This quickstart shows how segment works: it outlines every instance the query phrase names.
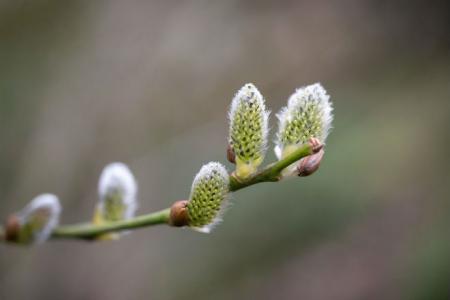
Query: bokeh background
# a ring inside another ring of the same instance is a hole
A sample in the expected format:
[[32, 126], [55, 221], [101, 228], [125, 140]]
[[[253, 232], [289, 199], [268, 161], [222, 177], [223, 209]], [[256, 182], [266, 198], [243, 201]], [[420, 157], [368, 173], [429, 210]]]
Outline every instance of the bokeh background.
[[[115, 160], [128, 163], [140, 182], [140, 213], [158, 210], [188, 196], [192, 179], [202, 164], [212, 160], [226, 162], [227, 110], [234, 92], [247, 81], [258, 85], [273, 113], [271, 119], [272, 133], [276, 129], [275, 115], [296, 87], [320, 81], [331, 95], [335, 108], [334, 128], [327, 141], [326, 154], [320, 170], [311, 177], [255, 186], [236, 193], [223, 224], [209, 235], [161, 226], [140, 230], [115, 243], [88, 243], [76, 241], [54, 241], [32, 249], [0, 244], [0, 299], [409, 299], [450, 299], [450, 6], [448, 1], [162, 1], [110, 1], [2, 0], [0, 10], [0, 219], [23, 207], [34, 196], [45, 191], [58, 194], [64, 206], [62, 223], [85, 221], [92, 217], [98, 177], [104, 165]], [[276, 159], [271, 150], [266, 162]]]

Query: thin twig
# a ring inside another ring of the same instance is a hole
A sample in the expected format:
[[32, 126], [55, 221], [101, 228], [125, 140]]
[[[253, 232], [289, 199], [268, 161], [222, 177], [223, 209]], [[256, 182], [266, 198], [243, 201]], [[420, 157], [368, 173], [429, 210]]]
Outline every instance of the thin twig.
[[[159, 211], [125, 220], [97, 225], [98, 224], [85, 223], [70, 225], [59, 226], [53, 231], [51, 239], [79, 239], [92, 240], [106, 233], [117, 232], [163, 224], [169, 225], [170, 207]], [[281, 176], [281, 171], [293, 163], [301, 159], [318, 151], [318, 147], [313, 147], [310, 143], [306, 143], [298, 149], [286, 157], [265, 167], [265, 168], [249, 178], [243, 180], [239, 179], [233, 174], [230, 175], [230, 191], [233, 192], [258, 183], [265, 182], [274, 182], [280, 180]], [[0, 227], [0, 241], [3, 233], [4, 229]]]

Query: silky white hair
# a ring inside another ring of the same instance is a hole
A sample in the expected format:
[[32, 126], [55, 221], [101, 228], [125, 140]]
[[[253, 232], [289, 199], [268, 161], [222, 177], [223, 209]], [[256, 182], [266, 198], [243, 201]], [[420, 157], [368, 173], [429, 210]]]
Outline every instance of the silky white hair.
[[320, 83], [317, 83], [299, 88], [289, 97], [287, 106], [283, 107], [277, 115], [276, 115], [279, 121], [277, 136], [275, 142], [276, 145], [274, 151], [278, 159], [281, 159], [283, 148], [285, 146], [281, 140], [282, 135], [286, 128], [287, 124], [293, 120], [293, 117], [298, 110], [310, 103], [315, 103], [320, 111], [322, 128], [321, 135], [316, 137], [323, 143], [324, 143], [330, 131], [333, 118], [333, 114], [332, 113], [333, 109], [330, 97]]
[[229, 130], [229, 140], [231, 140], [231, 135], [234, 119], [240, 103], [243, 101], [249, 101], [254, 100], [256, 105], [261, 108], [261, 116], [262, 142], [261, 149], [258, 149], [262, 155], [266, 151], [267, 147], [269, 129], [268, 123], [269, 121], [270, 111], [266, 109], [265, 100], [260, 92], [255, 85], [251, 83], [247, 83], [236, 93], [232, 101], [228, 115], [229, 123], [230, 121]]
[[137, 209], [138, 204], [137, 201], [137, 194], [138, 190], [137, 181], [128, 167], [125, 163], [116, 162], [108, 165], [104, 168], [100, 177], [98, 187], [98, 191], [100, 199], [100, 209], [103, 208], [104, 203], [110, 194], [119, 192], [121, 198], [122, 204], [126, 207], [123, 218], [128, 219], [133, 217]]
[[47, 240], [50, 236], [54, 228], [58, 227], [60, 215], [62, 210], [59, 200], [56, 195], [50, 194], [41, 194], [33, 199], [18, 215], [19, 221], [22, 225], [27, 223], [29, 219], [36, 211], [40, 209], [44, 209], [48, 210], [49, 214], [49, 218], [43, 228], [39, 230], [33, 232], [33, 241], [37, 243], [41, 243]]
[[200, 227], [190, 226], [193, 230], [204, 233], [210, 233], [216, 226], [222, 222], [222, 217], [230, 205], [229, 200], [228, 190], [229, 182], [229, 175], [225, 167], [221, 163], [217, 162], [210, 162], [202, 167], [199, 172], [195, 176], [192, 184], [191, 193], [189, 199], [191, 199], [194, 191], [195, 186], [204, 178], [210, 175], [213, 171], [217, 171], [217, 172], [224, 184], [225, 188], [224, 187], [225, 193], [224, 198], [220, 204], [220, 208], [210, 223]]

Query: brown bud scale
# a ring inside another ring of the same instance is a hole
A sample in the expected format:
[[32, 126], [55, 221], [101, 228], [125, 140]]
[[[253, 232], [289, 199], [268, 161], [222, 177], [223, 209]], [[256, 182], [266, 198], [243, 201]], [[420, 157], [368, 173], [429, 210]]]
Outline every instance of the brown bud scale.
[[235, 160], [235, 154], [233, 149], [231, 145], [232, 144], [228, 144], [227, 151], [227, 157], [228, 161], [234, 164], [236, 163]]
[[298, 176], [305, 177], [303, 176], [308, 176], [312, 174], [316, 171], [318, 170], [319, 166], [324, 154], [324, 150], [322, 148], [320, 151], [314, 154], [308, 156], [300, 160], [297, 166]]
[[312, 147], [312, 151], [313, 153], [317, 153], [322, 149], [324, 145], [321, 143], [319, 139], [315, 138], [310, 138], [309, 143], [310, 143]]
[[186, 200], [180, 200], [182, 201], [177, 201], [171, 206], [169, 223], [171, 226], [178, 227], [187, 226], [189, 223], [189, 219], [188, 215], [187, 206], [188, 201]]
[[15, 215], [10, 215], [7, 220], [5, 224], [5, 240], [7, 241], [14, 242], [18, 240], [21, 225], [20, 224], [19, 218]]

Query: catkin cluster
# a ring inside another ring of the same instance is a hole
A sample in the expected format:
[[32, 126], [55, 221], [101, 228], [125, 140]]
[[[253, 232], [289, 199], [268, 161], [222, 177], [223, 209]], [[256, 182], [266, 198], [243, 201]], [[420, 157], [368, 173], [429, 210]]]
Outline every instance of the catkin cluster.
[[[265, 100], [254, 84], [248, 83], [238, 90], [233, 99], [228, 116], [229, 120], [229, 130], [227, 154], [228, 160], [236, 165], [236, 170], [231, 174], [238, 180], [245, 180], [257, 174], [258, 168], [262, 163], [267, 152], [270, 112], [266, 109]], [[332, 106], [326, 91], [319, 83], [298, 89], [289, 99], [287, 106], [282, 108], [277, 115], [279, 121], [274, 150], [279, 160], [283, 159], [306, 143], [310, 143], [315, 147], [323, 144], [331, 127], [332, 115]], [[190, 198], [182, 203], [176, 203], [172, 208], [173, 223], [178, 225], [186, 225], [203, 232], [207, 232], [219, 222], [227, 203], [227, 193], [229, 193], [229, 177], [224, 166], [219, 163], [215, 162], [203, 166], [195, 178], [192, 186]], [[291, 165], [281, 173], [285, 177], [294, 175], [301, 176], [308, 176], [317, 170], [324, 154], [324, 150], [320, 149], [317, 153], [308, 156]]]
[[[229, 121], [229, 130], [227, 152], [227, 159], [237, 167], [230, 175], [222, 164], [215, 162], [206, 163], [195, 176], [192, 185], [189, 199], [175, 202], [171, 209], [166, 223], [175, 226], [186, 226], [201, 232], [208, 232], [221, 221], [221, 217], [227, 206], [230, 192], [230, 177], [239, 182], [244, 182], [258, 175], [258, 169], [265, 157], [268, 148], [269, 118], [270, 113], [266, 107], [265, 100], [255, 85], [247, 83], [233, 97], [228, 115]], [[324, 154], [323, 145], [329, 133], [333, 118], [330, 98], [323, 86], [317, 83], [296, 90], [289, 98], [286, 106], [277, 114], [278, 124], [275, 141], [274, 152], [279, 160], [283, 160], [307, 143], [318, 151], [293, 163], [281, 171], [281, 177], [295, 176], [307, 176], [317, 171]], [[137, 196], [138, 188], [136, 180], [129, 168], [124, 163], [112, 163], [104, 168], [98, 184], [98, 192], [99, 198], [94, 210], [93, 224], [98, 226], [133, 219], [137, 208]], [[19, 213], [11, 215], [5, 225], [4, 236], [6, 240], [22, 244], [41, 243], [48, 239], [58, 225], [61, 212], [61, 206], [57, 197], [51, 194], [44, 194], [35, 198]], [[120, 238], [120, 233], [106, 233], [95, 237], [99, 239], [108, 240]], [[286, 166], [296, 158], [290, 160], [286, 159]]]

